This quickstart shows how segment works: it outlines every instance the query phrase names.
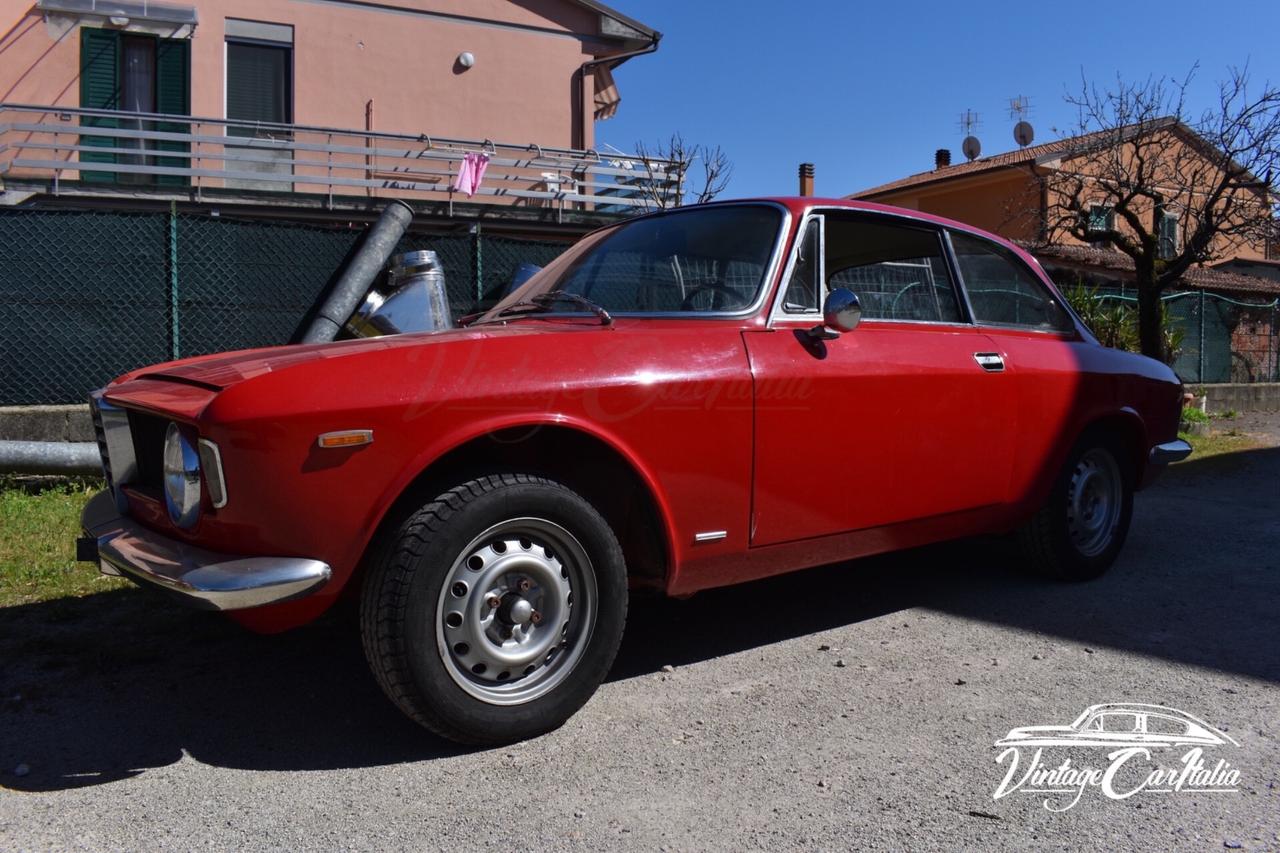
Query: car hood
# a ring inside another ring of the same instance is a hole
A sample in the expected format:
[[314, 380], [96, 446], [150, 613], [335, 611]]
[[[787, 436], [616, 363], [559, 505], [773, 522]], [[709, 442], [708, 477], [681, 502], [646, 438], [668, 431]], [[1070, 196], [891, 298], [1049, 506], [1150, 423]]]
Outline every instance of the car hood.
[[224, 390], [255, 377], [325, 360], [355, 358], [377, 351], [430, 346], [499, 337], [538, 336], [576, 331], [598, 330], [602, 327], [578, 323], [522, 323], [409, 334], [314, 344], [281, 346], [201, 356], [143, 368], [120, 377], [114, 384], [141, 379], [170, 380], [215, 391]]

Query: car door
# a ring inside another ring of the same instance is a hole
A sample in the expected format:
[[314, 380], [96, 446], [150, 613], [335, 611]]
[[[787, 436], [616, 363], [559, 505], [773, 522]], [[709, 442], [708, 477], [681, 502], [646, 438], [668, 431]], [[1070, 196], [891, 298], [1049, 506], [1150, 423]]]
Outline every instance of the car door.
[[[941, 231], [929, 225], [893, 216], [828, 210], [803, 222], [768, 328], [744, 332], [754, 382], [755, 410], [752, 541], [753, 547], [872, 528], [999, 504], [1005, 500], [1009, 475], [1014, 400], [1009, 375], [992, 341], [967, 321]], [[849, 286], [861, 299], [864, 320], [856, 329], [831, 340], [816, 340], [806, 332], [820, 322], [819, 305], [827, 287]], [[888, 546], [914, 544], [906, 539]]]
[[1028, 494], [1054, 476], [1061, 459], [1074, 440], [1081, 403], [1100, 394], [1100, 388], [1090, 393], [1083, 384], [1091, 378], [1083, 368], [1091, 345], [1081, 338], [1068, 311], [1031, 265], [1009, 248], [970, 232], [953, 231], [948, 235], [955, 263], [976, 324], [1004, 357], [1017, 395], [1017, 420], [1011, 485], [1015, 494]]

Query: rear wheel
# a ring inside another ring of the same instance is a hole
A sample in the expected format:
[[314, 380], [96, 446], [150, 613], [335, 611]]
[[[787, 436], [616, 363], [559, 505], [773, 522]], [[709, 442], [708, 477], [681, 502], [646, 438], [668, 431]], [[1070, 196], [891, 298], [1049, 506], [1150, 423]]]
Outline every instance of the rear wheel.
[[1133, 496], [1133, 474], [1122, 451], [1104, 436], [1092, 434], [1085, 436], [1072, 451], [1045, 504], [1019, 533], [1019, 540], [1030, 569], [1043, 576], [1061, 580], [1080, 581], [1096, 578], [1105, 572], [1115, 560], [1126, 538], [1132, 514]]
[[533, 736], [559, 726], [589, 699], [608, 671], [620, 642], [627, 605], [626, 572], [620, 548], [605, 520], [580, 496], [554, 481], [527, 475], [508, 474], [477, 478], [445, 492], [410, 516], [371, 568], [362, 599], [362, 631], [367, 658], [384, 691], [409, 716], [442, 736], [466, 743], [500, 743]]

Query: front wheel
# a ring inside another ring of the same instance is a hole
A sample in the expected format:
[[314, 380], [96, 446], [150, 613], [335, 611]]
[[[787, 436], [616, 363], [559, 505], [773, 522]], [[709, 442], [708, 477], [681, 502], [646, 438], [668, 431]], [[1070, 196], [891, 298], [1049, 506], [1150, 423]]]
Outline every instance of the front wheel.
[[620, 644], [627, 607], [626, 571], [620, 548], [609, 525], [586, 500], [561, 484], [531, 475], [505, 474], [477, 478], [444, 492], [408, 518], [374, 564], [364, 586], [361, 623], [366, 656], [383, 690], [409, 717], [446, 738], [466, 743], [493, 744], [530, 737], [558, 727], [587, 701], [604, 678]]
[[1133, 472], [1117, 444], [1100, 435], [1086, 435], [1072, 451], [1045, 504], [1019, 532], [1019, 542], [1030, 569], [1040, 575], [1059, 580], [1078, 581], [1090, 580], [1103, 574], [1116, 559], [1127, 535], [1133, 508]]

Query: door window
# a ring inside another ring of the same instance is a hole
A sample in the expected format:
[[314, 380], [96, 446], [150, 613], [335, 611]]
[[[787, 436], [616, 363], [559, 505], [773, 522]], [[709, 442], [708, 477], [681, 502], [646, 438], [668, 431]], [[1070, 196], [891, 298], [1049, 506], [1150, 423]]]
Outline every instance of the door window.
[[975, 321], [982, 324], [1022, 327], [1053, 331], [1071, 331], [1074, 327], [1069, 314], [1046, 287], [1015, 254], [1003, 247], [968, 234], [952, 232], [952, 241], [960, 274], [971, 304]]
[[961, 316], [955, 291], [945, 260], [939, 233], [932, 229], [829, 214], [826, 218], [826, 268], [829, 272], [828, 288], [846, 287], [859, 297], [864, 319], [960, 323]]

